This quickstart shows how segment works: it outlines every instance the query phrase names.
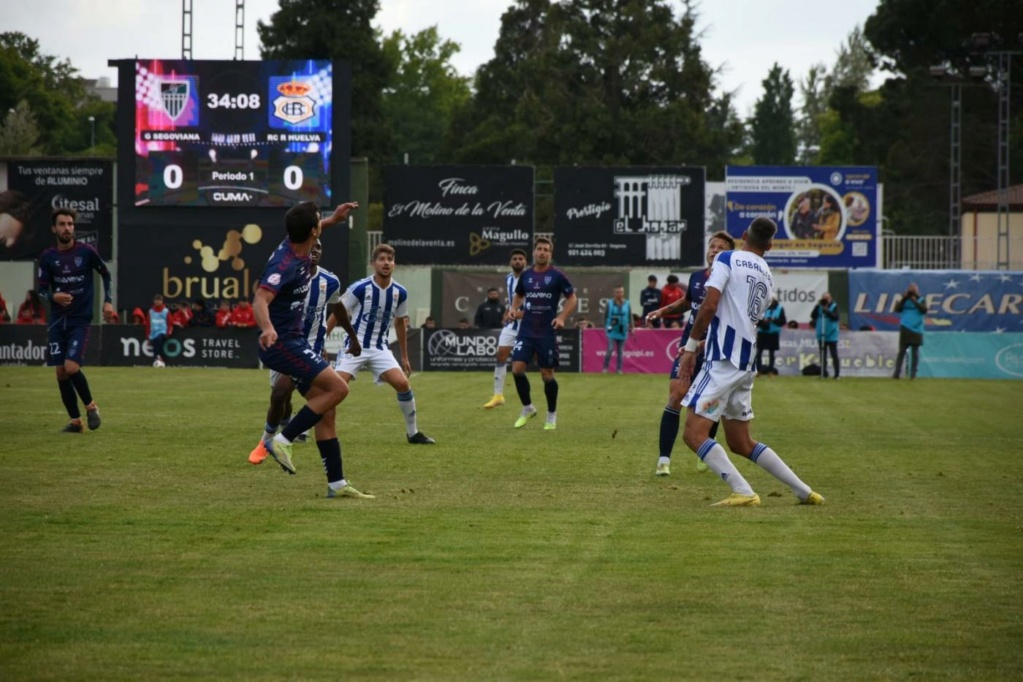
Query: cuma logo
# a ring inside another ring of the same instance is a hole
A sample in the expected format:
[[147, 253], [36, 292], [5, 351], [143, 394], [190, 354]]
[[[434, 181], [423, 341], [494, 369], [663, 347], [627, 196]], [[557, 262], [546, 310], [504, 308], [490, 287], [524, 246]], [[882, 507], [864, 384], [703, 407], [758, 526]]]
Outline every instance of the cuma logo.
[[1018, 377], [1023, 377], [1023, 344], [1014, 344], [1001, 349], [995, 357], [996, 366], [1005, 373]]
[[[171, 338], [164, 343], [164, 357], [170, 359], [179, 357], [190, 358], [196, 356], [195, 340], [191, 339], [180, 340]], [[142, 342], [138, 339], [121, 337], [122, 356], [128, 358], [137, 358], [143, 356], [150, 358], [154, 357], [152, 346], [148, 340]]]

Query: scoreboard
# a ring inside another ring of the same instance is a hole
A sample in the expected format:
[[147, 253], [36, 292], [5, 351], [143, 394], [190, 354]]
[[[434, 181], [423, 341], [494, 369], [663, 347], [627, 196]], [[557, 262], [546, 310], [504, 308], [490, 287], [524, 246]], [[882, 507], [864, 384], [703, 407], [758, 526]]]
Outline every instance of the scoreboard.
[[136, 60], [135, 65], [135, 171], [134, 202], [136, 206], [287, 206], [306, 199], [322, 206], [331, 205], [330, 161], [333, 142], [332, 119], [333, 114], [332, 63], [326, 60], [272, 61], [204, 61]]

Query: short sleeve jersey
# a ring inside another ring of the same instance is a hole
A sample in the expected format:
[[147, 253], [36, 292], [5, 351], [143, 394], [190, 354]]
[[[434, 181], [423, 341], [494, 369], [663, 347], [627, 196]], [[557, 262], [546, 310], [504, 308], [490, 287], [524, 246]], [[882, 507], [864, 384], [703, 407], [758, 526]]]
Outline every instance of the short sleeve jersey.
[[740, 370], [753, 371], [755, 365], [757, 329], [756, 324], [762, 317], [773, 296], [774, 282], [769, 266], [763, 258], [749, 251], [725, 251], [717, 256], [706, 284], [706, 288], [714, 288], [721, 292], [721, 298], [714, 318], [711, 322], [707, 337], [706, 357], [708, 361], [727, 360]]
[[269, 319], [281, 340], [304, 339], [305, 304], [310, 285], [311, 258], [296, 255], [289, 240], [284, 240], [273, 253], [267, 263], [259, 282], [259, 287], [273, 292], [275, 296], [269, 306]]
[[551, 325], [558, 312], [560, 297], [569, 297], [574, 291], [572, 284], [561, 270], [551, 267], [541, 272], [536, 271], [531, 267], [523, 271], [515, 290], [516, 294], [524, 298], [523, 308], [524, 314], [518, 334], [519, 338], [535, 338], [553, 337], [555, 332]]
[[[516, 276], [514, 272], [511, 272], [506, 275], [506, 308], [510, 310], [513, 303], [513, 297], [515, 293], [520, 276]], [[504, 327], [517, 332], [521, 322], [517, 319], [511, 319]]]
[[705, 296], [706, 292], [705, 288], [709, 274], [709, 270], [701, 270], [690, 275], [686, 295], [686, 299], [690, 304], [690, 315], [684, 327], [679, 345], [683, 345], [688, 341], [692, 327]]
[[98, 271], [106, 280], [110, 276], [108, 268], [97, 252], [92, 246], [76, 241], [70, 250], [62, 251], [55, 247], [48, 247], [40, 256], [38, 275], [40, 289], [52, 289], [52, 293], [70, 293], [73, 298], [69, 305], [63, 306], [51, 300], [51, 322], [64, 318], [91, 321], [93, 312], [94, 288], [93, 270]]
[[321, 267], [317, 267], [317, 273], [312, 277], [304, 307], [304, 321], [303, 331], [307, 340], [315, 353], [320, 354], [323, 349], [326, 336], [328, 311], [327, 307], [339, 299], [340, 282], [337, 276]]
[[389, 334], [392, 322], [396, 317], [407, 317], [407, 306], [408, 294], [406, 289], [393, 279], [387, 287], [381, 287], [374, 281], [374, 277], [370, 276], [352, 284], [344, 294], [342, 300], [352, 319], [353, 327], [363, 349], [387, 350]]

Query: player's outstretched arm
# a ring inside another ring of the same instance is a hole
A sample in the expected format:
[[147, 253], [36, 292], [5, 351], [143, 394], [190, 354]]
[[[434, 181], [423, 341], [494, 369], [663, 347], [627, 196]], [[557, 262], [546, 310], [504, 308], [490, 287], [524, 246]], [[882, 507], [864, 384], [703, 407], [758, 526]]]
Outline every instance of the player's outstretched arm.
[[321, 219], [320, 224], [321, 229], [346, 221], [352, 210], [358, 209], [358, 202], [346, 202], [337, 207], [332, 214]]
[[407, 376], [411, 375], [411, 367], [408, 355], [407, 348], [408, 317], [396, 317], [394, 320], [394, 327], [400, 352], [402, 369]]

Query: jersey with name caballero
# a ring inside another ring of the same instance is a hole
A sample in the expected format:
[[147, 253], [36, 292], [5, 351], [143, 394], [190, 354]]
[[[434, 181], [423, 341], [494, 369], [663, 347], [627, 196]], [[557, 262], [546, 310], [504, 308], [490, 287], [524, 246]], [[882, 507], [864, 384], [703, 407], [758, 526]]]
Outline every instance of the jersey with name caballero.
[[755, 371], [757, 325], [773, 296], [774, 282], [768, 264], [760, 255], [747, 251], [726, 251], [719, 254], [713, 264], [705, 288], [714, 288], [721, 292], [720, 301], [706, 337], [706, 359], [710, 362], [727, 360], [742, 371]]
[[551, 325], [558, 312], [559, 300], [563, 295], [566, 299], [573, 294], [574, 289], [567, 277], [561, 270], [551, 267], [539, 272], [531, 267], [523, 271], [515, 288], [515, 294], [524, 298], [522, 309], [524, 313], [518, 333], [518, 339], [528, 338], [534, 339], [554, 336], [554, 330]]
[[[381, 287], [375, 282], [374, 277], [370, 276], [352, 284], [342, 297], [342, 301], [349, 313], [353, 326], [362, 348], [382, 350], [388, 349], [389, 333], [392, 322], [397, 317], [407, 317], [408, 291], [393, 279], [387, 287]], [[349, 343], [346, 338], [346, 350]]]

